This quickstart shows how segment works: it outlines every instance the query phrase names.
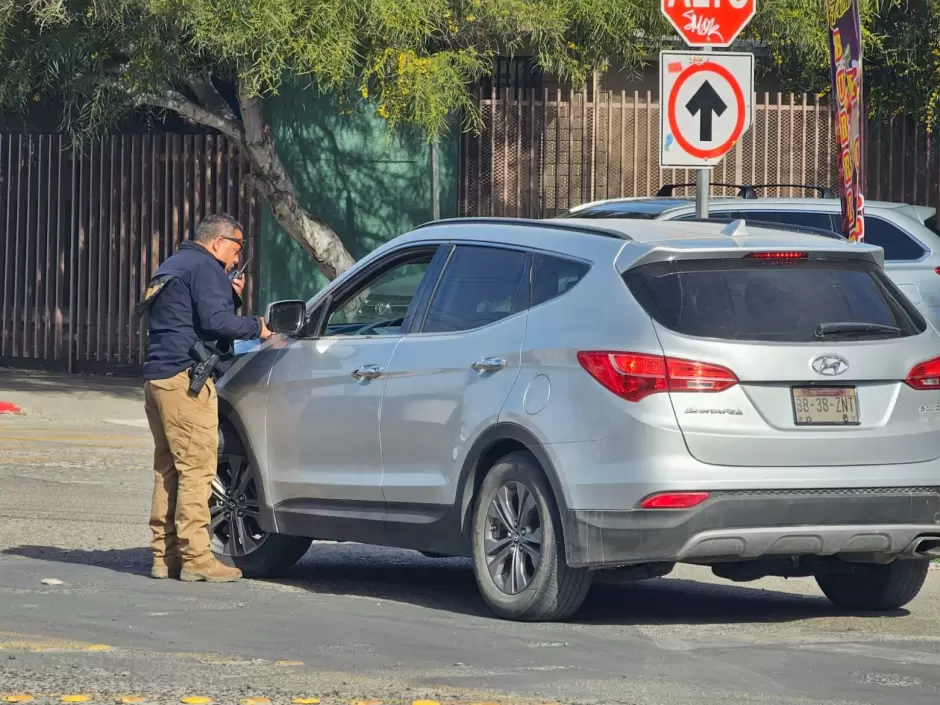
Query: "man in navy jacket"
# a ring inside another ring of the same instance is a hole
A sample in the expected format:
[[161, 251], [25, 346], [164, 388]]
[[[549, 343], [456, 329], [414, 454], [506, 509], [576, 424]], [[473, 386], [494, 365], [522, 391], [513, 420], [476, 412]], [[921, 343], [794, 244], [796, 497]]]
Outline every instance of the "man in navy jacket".
[[186, 242], [160, 266], [153, 280], [171, 277], [149, 307], [149, 348], [143, 370], [146, 413], [155, 443], [154, 465], [155, 479], [150, 520], [153, 558], [151, 575], [155, 578], [179, 577], [183, 581], [229, 582], [240, 579], [241, 572], [216, 560], [211, 552], [209, 532], [211, 484], [217, 469], [218, 435], [218, 405], [214, 382], [211, 378], [197, 395], [191, 394], [189, 370], [197, 361], [192, 351], [197, 339], [225, 353], [237, 339], [265, 339], [272, 335], [262, 318], [237, 315], [244, 279], [229, 280], [228, 272], [238, 266], [244, 242], [243, 227], [228, 215], [209, 215], [197, 228], [192, 241]]

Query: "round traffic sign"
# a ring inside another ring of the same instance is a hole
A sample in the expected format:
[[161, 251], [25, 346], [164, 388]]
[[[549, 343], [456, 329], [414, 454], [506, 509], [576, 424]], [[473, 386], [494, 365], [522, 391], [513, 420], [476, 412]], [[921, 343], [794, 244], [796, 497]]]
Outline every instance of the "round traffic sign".
[[[746, 120], [744, 94], [738, 82], [727, 68], [713, 62], [689, 65], [677, 78], [669, 96], [667, 114], [670, 129], [678, 145], [686, 152], [696, 158], [707, 159], [721, 157], [732, 148], [743, 132]], [[685, 135], [680, 130], [676, 112], [679, 93], [685, 83], [693, 76], [704, 72], [717, 74], [730, 86], [735, 102], [735, 123], [730, 135], [725, 141], [714, 147], [706, 149], [698, 147]]]

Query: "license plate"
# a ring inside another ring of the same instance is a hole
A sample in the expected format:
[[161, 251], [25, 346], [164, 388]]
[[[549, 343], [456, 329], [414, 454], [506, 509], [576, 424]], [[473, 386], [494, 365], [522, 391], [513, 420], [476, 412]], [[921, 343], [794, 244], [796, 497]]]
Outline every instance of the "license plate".
[[793, 387], [791, 391], [796, 425], [859, 425], [857, 392], [855, 387]]

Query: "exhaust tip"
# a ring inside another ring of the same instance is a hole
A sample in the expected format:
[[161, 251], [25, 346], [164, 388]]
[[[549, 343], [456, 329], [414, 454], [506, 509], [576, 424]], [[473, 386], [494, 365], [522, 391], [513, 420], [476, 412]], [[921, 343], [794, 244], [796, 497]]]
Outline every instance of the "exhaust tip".
[[928, 536], [926, 537], [921, 537], [915, 540], [912, 547], [912, 551], [913, 555], [932, 558], [940, 558], [940, 536]]

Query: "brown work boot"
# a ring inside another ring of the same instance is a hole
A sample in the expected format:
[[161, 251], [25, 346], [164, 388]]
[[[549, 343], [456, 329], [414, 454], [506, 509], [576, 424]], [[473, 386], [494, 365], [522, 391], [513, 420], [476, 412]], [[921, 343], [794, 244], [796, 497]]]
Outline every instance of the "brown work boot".
[[181, 571], [179, 577], [181, 581], [188, 582], [197, 582], [201, 581], [212, 582], [234, 582], [241, 579], [242, 574], [239, 569], [227, 566], [213, 558], [209, 563], [202, 567], [192, 566], [184, 567]]
[[181, 572], [182, 564], [181, 559], [177, 558], [168, 557], [165, 559], [154, 559], [151, 570], [151, 577], [156, 579], [179, 578]]

